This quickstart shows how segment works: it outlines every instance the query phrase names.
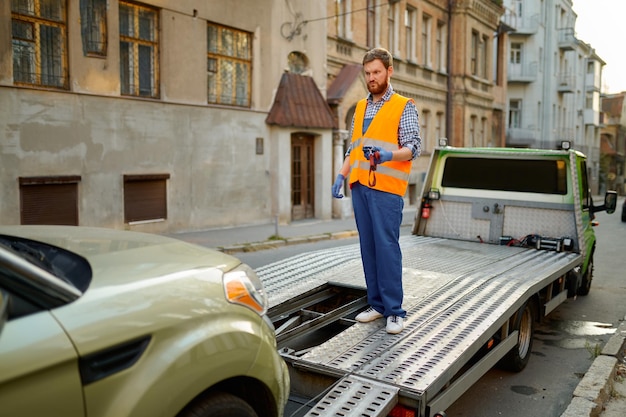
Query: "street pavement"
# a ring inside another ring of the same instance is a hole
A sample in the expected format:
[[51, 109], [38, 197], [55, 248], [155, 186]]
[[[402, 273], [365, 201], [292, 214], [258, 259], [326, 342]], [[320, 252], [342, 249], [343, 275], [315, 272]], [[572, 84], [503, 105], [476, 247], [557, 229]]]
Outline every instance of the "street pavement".
[[[172, 237], [235, 255], [239, 252], [276, 248], [280, 246], [314, 242], [327, 239], [339, 239], [357, 236], [354, 218], [350, 217], [341, 219], [323, 220], [314, 219], [297, 221], [287, 224], [267, 223], [171, 234]], [[595, 359], [575, 390], [571, 402], [561, 417], [626, 417], [626, 332], [626, 322], [623, 321], [604, 347], [602, 351]], [[416, 211], [416, 206], [407, 206], [404, 211], [402, 228], [411, 228]]]

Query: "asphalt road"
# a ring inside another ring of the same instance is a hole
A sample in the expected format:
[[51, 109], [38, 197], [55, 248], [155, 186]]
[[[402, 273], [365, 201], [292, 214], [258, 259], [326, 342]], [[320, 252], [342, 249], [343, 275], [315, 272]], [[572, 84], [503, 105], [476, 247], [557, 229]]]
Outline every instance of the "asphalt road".
[[469, 390], [447, 411], [448, 417], [472, 416], [477, 417], [524, 417], [532, 415], [540, 415], [545, 417], [560, 416], [571, 400], [573, 391], [597, 354], [615, 331], [616, 327], [626, 314], [626, 224], [620, 221], [620, 211], [610, 215], [603, 213], [596, 214], [600, 224], [596, 227], [597, 245], [595, 256], [595, 271], [589, 295], [566, 301], [536, 328], [531, 360], [525, 370], [517, 374], [513, 374], [494, 369], [488, 373]]
[[[615, 331], [618, 324], [626, 316], [626, 223], [621, 222], [621, 197], [617, 212], [611, 215], [598, 213], [599, 226], [595, 229], [598, 243], [595, 255], [595, 271], [589, 296], [568, 300], [536, 327], [531, 359], [526, 369], [519, 373], [511, 373], [495, 369], [491, 370], [447, 410], [448, 417], [526, 417], [530, 415], [538, 415], [546, 417], [559, 417], [568, 406], [574, 390], [601, 348]], [[302, 252], [348, 244], [358, 243], [355, 238], [336, 241], [325, 241], [256, 252], [238, 254], [239, 258], [253, 267], [257, 267], [283, 259]], [[402, 233], [410, 233], [410, 228], [403, 228]]]

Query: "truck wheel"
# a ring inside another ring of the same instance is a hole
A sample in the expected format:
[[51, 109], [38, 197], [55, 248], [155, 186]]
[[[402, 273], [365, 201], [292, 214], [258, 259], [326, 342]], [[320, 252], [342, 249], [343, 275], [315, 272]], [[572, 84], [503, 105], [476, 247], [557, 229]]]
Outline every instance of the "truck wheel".
[[566, 297], [571, 298], [577, 295], [579, 288], [579, 284], [582, 280], [581, 274], [578, 267], [574, 270], [568, 271], [566, 277], [567, 289], [568, 293]]
[[250, 405], [242, 399], [234, 395], [223, 392], [216, 392], [206, 397], [200, 398], [195, 401], [185, 408], [177, 417], [259, 417]]
[[514, 372], [518, 372], [524, 369], [529, 361], [532, 349], [535, 318], [535, 312], [534, 303], [531, 299], [519, 311], [514, 320], [513, 330], [518, 330], [518, 342], [514, 348], [503, 357], [499, 364], [501, 368]]
[[593, 252], [590, 257], [586, 272], [584, 273], [582, 278], [581, 285], [578, 289], [578, 295], [583, 296], [588, 295], [590, 291], [591, 283], [593, 276], [593, 269], [594, 265], [593, 260]]

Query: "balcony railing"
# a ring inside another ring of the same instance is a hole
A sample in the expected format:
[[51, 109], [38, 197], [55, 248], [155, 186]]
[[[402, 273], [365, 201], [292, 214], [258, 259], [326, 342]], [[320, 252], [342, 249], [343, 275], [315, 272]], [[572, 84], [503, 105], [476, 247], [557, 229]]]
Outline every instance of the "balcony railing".
[[570, 73], [563, 73], [558, 76], [558, 92], [565, 93], [573, 93], [576, 89], [576, 77]]
[[506, 142], [507, 146], [516, 147], [538, 147], [538, 131], [535, 126], [530, 126], [526, 128], [508, 128], [506, 132]]
[[558, 41], [559, 48], [565, 50], [573, 50], [577, 47], [578, 43], [578, 39], [576, 38], [574, 28], [563, 28], [558, 31], [559, 36]]
[[539, 15], [534, 15], [530, 17], [523, 17], [516, 15], [513, 11], [507, 10], [501, 20], [507, 25], [515, 29], [514, 35], [532, 35], [537, 33], [539, 26]]
[[528, 83], [533, 82], [537, 80], [538, 66], [538, 62], [530, 62], [532, 63], [518, 64], [509, 64], [507, 71], [507, 79], [509, 83]]

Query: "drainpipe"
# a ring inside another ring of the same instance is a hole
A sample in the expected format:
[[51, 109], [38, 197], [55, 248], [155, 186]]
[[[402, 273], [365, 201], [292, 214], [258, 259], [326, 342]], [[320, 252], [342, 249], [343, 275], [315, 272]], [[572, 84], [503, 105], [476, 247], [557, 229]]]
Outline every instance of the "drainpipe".
[[446, 135], [448, 139], [448, 143], [451, 145], [456, 145], [456, 138], [451, 137], [452, 131], [452, 121], [453, 97], [452, 93], [453, 89], [452, 66], [452, 10], [454, 6], [454, 0], [448, 0], [448, 14], [447, 37], [447, 82], [446, 105]]

